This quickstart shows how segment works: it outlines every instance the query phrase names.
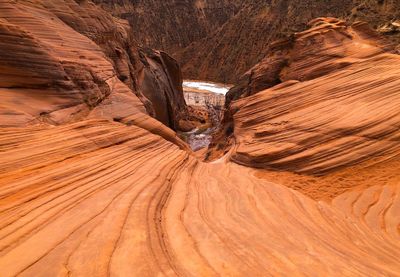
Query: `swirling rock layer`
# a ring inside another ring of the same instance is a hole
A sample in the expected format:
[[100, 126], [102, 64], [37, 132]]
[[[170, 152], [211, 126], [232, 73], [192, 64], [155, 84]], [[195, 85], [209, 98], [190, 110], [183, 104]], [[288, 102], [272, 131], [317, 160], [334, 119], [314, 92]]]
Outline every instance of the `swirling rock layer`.
[[[294, 172], [320, 175], [345, 167], [376, 158], [387, 159], [396, 157], [399, 153], [399, 114], [396, 108], [399, 102], [400, 72], [398, 67], [400, 56], [391, 54], [385, 52], [385, 42], [363, 24], [357, 23], [350, 27], [335, 19], [318, 19], [311, 23], [315, 26], [307, 31], [297, 34], [292, 40], [278, 43], [264, 60], [243, 77], [243, 82], [231, 90], [227, 97], [228, 105], [232, 99], [240, 99], [233, 102], [225, 116], [225, 125], [232, 127], [235, 146], [231, 154], [231, 159], [238, 163], [254, 167], [279, 169]], [[264, 87], [269, 89], [260, 92]], [[223, 143], [217, 140], [214, 144]]]
[[[188, 116], [181, 86], [182, 80], [180, 69], [175, 60], [164, 53], [137, 47], [128, 24], [112, 17], [90, 1], [77, 2], [72, 0], [58, 1], [14, 1], [0, 2], [0, 82], [1, 96], [0, 113], [3, 118], [1, 125], [14, 126], [45, 121], [55, 124], [68, 122], [86, 117], [94, 108], [105, 103], [110, 99], [123, 105], [138, 109], [153, 116], [166, 125], [174, 129], [179, 129], [179, 122]], [[107, 116], [118, 120], [129, 112], [108, 105]]]
[[227, 98], [227, 106], [231, 101], [248, 96], [286, 81], [294, 80], [299, 81], [311, 80], [340, 70], [350, 65], [387, 51], [393, 50], [391, 43], [375, 32], [365, 23], [361, 22], [357, 22], [349, 26], [346, 22], [333, 18], [318, 18], [309, 22], [310, 29], [301, 33], [297, 33], [287, 39], [278, 40], [271, 44], [265, 58], [259, 63], [243, 75], [238, 83], [233, 89], [229, 91]]
[[237, 162], [258, 167], [270, 166], [275, 168], [304, 173], [320, 174], [377, 157], [385, 159], [400, 155], [399, 130], [400, 115], [397, 108], [400, 98], [399, 89], [400, 85], [399, 56], [383, 54], [333, 74], [310, 81], [296, 83], [286, 87], [277, 87], [266, 90], [233, 104], [241, 109], [234, 116], [236, 147], [232, 158]]
[[[267, 181], [258, 170], [236, 164], [227, 159], [208, 164], [198, 161], [172, 130], [148, 115], [152, 107], [157, 114], [158, 104], [180, 89], [176, 63], [162, 52], [136, 49], [127, 38], [125, 23], [116, 21], [89, 1], [0, 1], [0, 276], [109, 276], [239, 276], [292, 275], [399, 276], [400, 237], [400, 189], [395, 177], [389, 182], [348, 189], [328, 203], [314, 200], [277, 182]], [[325, 173], [340, 167], [348, 167], [371, 156], [394, 160], [398, 151], [398, 56], [383, 53], [376, 46], [371, 57], [365, 57], [338, 71], [308, 81], [286, 83], [235, 102], [235, 135], [238, 142], [232, 152], [232, 160], [252, 166], [269, 165], [301, 172]], [[178, 111], [179, 99], [166, 105]], [[107, 27], [117, 28], [108, 36]]]
[[317, 274], [332, 275], [397, 275], [400, 271], [398, 257], [400, 253], [399, 231], [400, 191], [398, 186], [378, 186], [367, 190], [353, 191], [336, 199], [332, 205], [312, 200], [283, 186], [261, 180], [255, 177], [254, 170], [229, 163], [203, 164], [175, 145], [141, 128], [100, 120], [92, 120], [51, 128], [36, 127], [1, 129], [0, 136], [0, 238], [0, 265], [2, 276], [70, 275], [91, 276], [117, 275], [154, 276], [158, 275], [203, 276], [226, 275], [242, 276], [255, 275]]

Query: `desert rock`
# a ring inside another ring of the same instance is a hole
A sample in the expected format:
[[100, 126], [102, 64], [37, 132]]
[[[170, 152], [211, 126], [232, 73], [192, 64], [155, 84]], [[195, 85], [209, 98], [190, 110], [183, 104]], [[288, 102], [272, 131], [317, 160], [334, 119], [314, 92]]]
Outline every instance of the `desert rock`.
[[[89, 1], [85, 1], [79, 4], [73, 0], [61, 1], [38, 1], [27, 3], [6, 1], [1, 4], [1, 33], [2, 39], [0, 43], [2, 65], [0, 69], [1, 102], [2, 126], [15, 126], [40, 122], [55, 124], [65, 123], [86, 117], [95, 110], [107, 105], [107, 109], [101, 112], [106, 116], [119, 120], [137, 110], [151, 115], [173, 129], [179, 129], [178, 122], [188, 116], [181, 88], [182, 76], [176, 61], [164, 53], [138, 47], [130, 34], [130, 29], [127, 23], [123, 24]], [[111, 97], [114, 103], [119, 102], [128, 108], [123, 110], [107, 104]]]
[[[131, 35], [128, 23], [114, 18], [91, 1], [9, 1], [0, 1], [0, 276], [272, 276], [302, 275], [311, 276], [398, 276], [400, 272], [400, 184], [398, 169], [400, 165], [399, 118], [400, 57], [387, 48], [384, 40], [358, 23], [350, 26], [334, 18], [314, 20], [310, 30], [295, 35], [294, 40], [283, 56], [271, 54], [267, 59], [287, 60], [285, 67], [261, 64], [254, 79], [227, 103], [231, 146], [227, 154], [210, 163], [202, 162], [175, 133], [182, 121], [191, 120], [183, 96], [180, 71], [176, 61], [164, 52], [139, 46]], [[337, 190], [326, 194], [326, 183]], [[352, 184], [340, 188], [352, 176]], [[308, 188], [308, 182], [312, 183], [312, 191], [305, 192]]]
[[325, 19], [320, 18], [311, 22], [312, 28], [304, 32], [296, 34], [290, 42], [279, 43], [280, 49], [273, 49], [266, 59], [254, 68], [243, 80], [247, 80], [247, 86], [243, 84], [232, 89], [228, 94], [227, 99], [240, 99], [231, 103], [225, 119], [225, 124], [232, 126], [233, 147], [230, 158], [238, 163], [253, 167], [270, 168], [308, 174], [323, 174], [345, 167], [376, 158], [389, 159], [398, 155], [400, 150], [396, 142], [399, 135], [397, 123], [400, 119], [396, 107], [399, 100], [399, 68], [400, 56], [385, 51], [385, 40], [380, 40], [376, 34], [362, 23], [356, 23], [351, 26], [346, 26], [343, 21], [329, 18]]

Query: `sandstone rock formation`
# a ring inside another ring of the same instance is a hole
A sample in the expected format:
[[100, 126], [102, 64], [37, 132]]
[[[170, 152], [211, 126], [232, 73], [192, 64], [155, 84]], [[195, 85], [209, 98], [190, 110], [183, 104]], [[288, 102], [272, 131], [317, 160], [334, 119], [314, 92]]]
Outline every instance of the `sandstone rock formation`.
[[183, 67], [185, 78], [209, 80], [226, 83], [236, 83], [242, 74], [261, 60], [265, 55], [270, 44], [277, 39], [290, 36], [295, 32], [304, 31], [307, 27], [307, 23], [314, 18], [324, 16], [334, 16], [353, 22], [360, 20], [367, 22], [373, 28], [381, 30], [400, 44], [400, 35], [386, 30], [392, 29], [392, 22], [397, 22], [400, 18], [400, 0], [346, 0], [324, 1], [319, 0], [287, 1], [273, 1], [251, 0], [240, 1], [212, 0], [165, 1], [159, 0], [134, 1], [130, 0], [95, 0], [96, 3], [117, 17], [128, 20], [132, 28], [131, 32], [140, 43], [149, 47], [164, 50], [178, 60]]
[[400, 254], [399, 231], [399, 186], [377, 186], [365, 191], [353, 191], [343, 195], [330, 204], [315, 201], [285, 187], [258, 179], [254, 175], [254, 170], [229, 163], [207, 164], [201, 163], [173, 144], [136, 126], [127, 126], [102, 120], [89, 120], [57, 127], [2, 128], [0, 134], [0, 218], [0, 269], [3, 276], [71, 275], [88, 276], [123, 275], [155, 276], [159, 274], [184, 276], [199, 275], [209, 276], [222, 275], [238, 276], [303, 274], [310, 275], [397, 275], [400, 271], [398, 260]]
[[38, 1], [22, 2], [5, 1], [1, 2], [0, 59], [2, 65], [0, 69], [1, 104], [2, 126], [14, 126], [31, 123], [44, 122], [56, 124], [64, 123], [86, 117], [93, 113], [101, 113], [105, 116], [119, 120], [132, 114], [138, 110], [151, 115], [173, 129], [179, 129], [178, 122], [188, 117], [181, 86], [182, 78], [177, 62], [164, 53], [139, 48], [131, 36], [128, 24], [115, 19], [89, 1], [78, 3], [72, 0], [62, 1]]
[[[296, 34], [290, 41], [280, 42], [262, 62], [244, 76], [242, 84], [231, 90], [226, 99], [241, 99], [231, 103], [224, 123], [232, 128], [234, 148], [231, 153], [231, 159], [238, 163], [253, 167], [270, 168], [310, 174], [323, 174], [345, 167], [374, 159], [388, 159], [398, 156], [400, 149], [397, 142], [399, 114], [396, 107], [399, 100], [400, 73], [399, 68], [400, 56], [385, 52], [385, 40], [382, 40], [364, 24], [356, 23], [347, 27], [343, 21], [329, 18], [311, 21], [312, 28], [304, 32]], [[213, 146], [217, 145], [222, 141], [216, 141]], [[226, 132], [226, 128], [220, 132]]]
[[246, 72], [239, 80], [236, 86], [229, 91], [227, 95], [227, 107], [233, 99], [234, 100], [249, 96], [263, 90], [288, 81], [304, 81], [309, 80], [335, 72], [360, 61], [384, 52], [388, 52], [393, 50], [393, 45], [387, 40], [369, 28], [366, 23], [358, 22], [349, 25], [344, 21], [333, 18], [318, 18], [309, 22], [310, 29], [304, 32], [297, 33], [286, 39], [279, 40], [271, 44], [265, 57], [255, 66]]
[[[181, 111], [180, 100], [167, 98], [180, 90], [176, 63], [163, 52], [135, 48], [133, 41], [125, 40], [126, 24], [115, 20], [89, 1], [10, 1], [0, 1], [0, 276], [7, 276], [265, 276], [288, 275], [399, 276], [400, 236], [400, 190], [398, 174], [387, 182], [380, 180], [366, 187], [351, 187], [327, 201], [319, 201], [281, 184], [284, 174], [273, 182], [269, 181], [262, 170], [243, 166], [236, 163], [260, 167], [266, 166], [314, 174], [329, 173], [342, 168], [351, 171], [354, 165], [374, 156], [380, 164], [387, 161], [394, 172], [398, 168], [399, 134], [399, 56], [385, 52], [377, 41], [355, 27], [348, 27], [337, 21], [322, 20], [310, 31], [297, 35], [298, 42], [318, 39], [314, 47], [327, 46], [320, 53], [324, 60], [293, 61], [284, 76], [297, 76], [298, 81], [288, 81], [232, 103], [236, 143], [231, 155], [211, 163], [200, 162], [172, 130], [147, 114], [151, 107], [156, 114], [163, 95], [173, 111]], [[110, 38], [102, 37], [112, 25], [119, 30]], [[301, 79], [297, 68], [301, 68], [311, 78]], [[323, 76], [313, 74], [313, 70], [326, 69]], [[321, 193], [325, 189], [316, 183], [314, 188]], [[118, 48], [112, 52], [113, 42]]]
[[94, 0], [97, 4], [106, 9], [116, 17], [127, 19], [132, 27], [135, 38], [142, 44], [153, 48], [165, 50], [177, 59], [183, 67], [185, 78], [209, 80], [226, 83], [236, 83], [242, 74], [261, 60], [265, 55], [270, 44], [277, 39], [290, 36], [295, 32], [304, 31], [307, 27], [307, 23], [314, 18], [324, 16], [334, 16], [353, 22], [360, 20], [367, 22], [375, 29], [382, 30], [400, 45], [400, 35], [386, 30], [393, 29], [391, 23], [400, 20], [400, 0], [346, 0], [324, 1], [319, 0], [287, 1], [273, 1], [251, 0], [240, 1], [212, 0], [165, 1], [157, 0], [136, 1], [128, 0]]
[[195, 106], [205, 107], [209, 105], [216, 107], [223, 107], [225, 104], [225, 95], [221, 94], [213, 93], [209, 91], [202, 90], [196, 89], [184, 89], [184, 94], [185, 100], [188, 105]]

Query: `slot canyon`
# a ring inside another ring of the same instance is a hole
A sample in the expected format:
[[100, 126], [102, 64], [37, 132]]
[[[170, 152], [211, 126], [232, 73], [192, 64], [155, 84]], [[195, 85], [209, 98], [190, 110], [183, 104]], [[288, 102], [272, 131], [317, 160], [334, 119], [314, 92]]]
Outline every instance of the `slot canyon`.
[[0, 276], [354, 276], [400, 276], [400, 0], [337, 0], [271, 1], [249, 0], [0, 0]]

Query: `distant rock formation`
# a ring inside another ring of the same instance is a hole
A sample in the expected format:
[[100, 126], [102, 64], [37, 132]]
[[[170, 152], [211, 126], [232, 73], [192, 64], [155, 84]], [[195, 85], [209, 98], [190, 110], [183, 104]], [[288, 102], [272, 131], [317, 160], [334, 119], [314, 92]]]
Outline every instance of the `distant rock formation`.
[[[306, 30], [308, 22], [317, 17], [338, 17], [353, 22], [360, 20], [366, 22], [373, 28], [378, 29], [388, 23], [400, 19], [400, 0], [393, 0], [371, 1], [363, 0], [359, 1], [349, 0], [334, 1], [304, 0], [300, 1], [290, 0], [280, 1], [245, 0], [236, 15], [228, 20], [222, 27], [206, 37], [173, 54], [176, 59], [181, 63], [185, 78], [201, 79], [227, 83], [236, 83], [244, 73], [264, 58], [271, 43], [278, 39], [289, 37], [294, 33]], [[395, 34], [387, 34], [394, 38], [396, 42], [400, 45], [400, 36]]]
[[400, 35], [390, 32], [393, 28], [392, 22], [400, 21], [400, 0], [381, 0], [377, 1], [361, 0], [338, 0], [332, 1], [310, 0], [297, 1], [291, 0], [279, 1], [248, 0], [240, 1], [234, 0], [194, 0], [182, 1], [172, 0], [168, 1], [160, 0], [94, 0], [97, 4], [106, 9], [115, 16], [128, 20], [135, 38], [143, 45], [153, 48], [163, 50], [172, 55], [182, 66], [185, 78], [212, 81], [226, 83], [236, 83], [245, 72], [263, 59], [271, 43], [278, 39], [286, 38], [297, 32], [306, 30], [308, 21], [318, 17], [337, 17], [352, 22], [360, 20], [366, 22], [374, 29], [381, 30], [400, 45]]
[[378, 31], [384, 34], [389, 34], [400, 33], [400, 20], [395, 20], [390, 22], [389, 22], [385, 24], [378, 29]]
[[242, 5], [242, 1], [236, 0], [187, 0], [183, 1], [175, 0], [138, 0], [134, 1], [130, 0], [93, 0], [115, 16], [125, 19], [129, 22], [132, 27], [132, 31], [139, 43], [145, 46], [157, 49], [161, 49], [169, 53], [173, 53], [186, 47], [192, 43], [201, 39], [211, 34], [237, 13]]
[[195, 128], [187, 129], [192, 132], [180, 133], [181, 136], [191, 147], [195, 151], [202, 149], [206, 149], [211, 141], [212, 135], [219, 126], [223, 115], [225, 100], [225, 95], [206, 90], [191, 88], [192, 87], [183, 86], [185, 100], [188, 106], [190, 117], [193, 118], [192, 124]]
[[210, 105], [216, 107], [222, 108], [225, 104], [225, 95], [198, 90], [184, 90], [184, 97], [187, 104], [193, 106], [201, 106], [206, 107]]

